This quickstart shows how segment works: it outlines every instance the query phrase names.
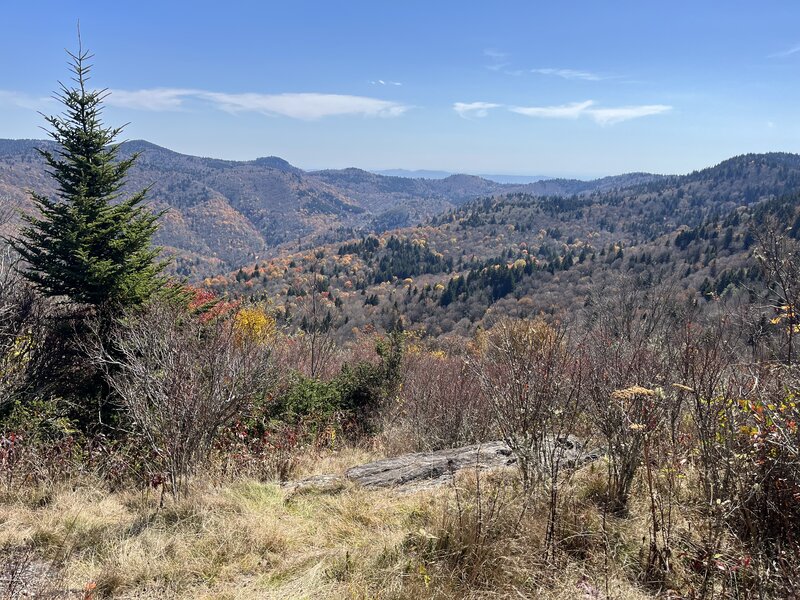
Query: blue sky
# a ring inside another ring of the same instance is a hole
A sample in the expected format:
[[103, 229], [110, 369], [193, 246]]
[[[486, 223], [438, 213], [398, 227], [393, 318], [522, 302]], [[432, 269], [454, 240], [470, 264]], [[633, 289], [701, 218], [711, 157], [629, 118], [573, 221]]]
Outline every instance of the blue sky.
[[744, 152], [800, 151], [800, 3], [795, 1], [545, 2], [340, 2], [138, 1], [41, 1], [5, 3], [3, 35], [0, 39], [0, 138], [41, 137], [42, 118], [35, 111], [54, 112], [59, 106], [46, 98], [67, 75], [64, 48], [75, 49], [78, 18], [85, 46], [95, 53], [93, 84], [111, 89], [105, 119], [111, 124], [129, 122], [125, 137], [145, 139], [181, 152], [232, 159], [278, 155], [303, 168], [338, 167], [440, 169], [460, 172], [592, 176], [639, 170], [681, 174]]

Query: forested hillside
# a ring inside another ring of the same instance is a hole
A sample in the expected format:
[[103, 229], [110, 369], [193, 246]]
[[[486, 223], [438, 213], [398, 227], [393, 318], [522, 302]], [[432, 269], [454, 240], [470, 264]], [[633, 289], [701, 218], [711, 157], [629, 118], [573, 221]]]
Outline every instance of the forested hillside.
[[620, 189], [568, 196], [535, 196], [520, 192], [475, 200], [411, 228], [403, 228], [274, 258], [246, 266], [226, 276], [209, 277], [204, 283], [216, 292], [270, 299], [284, 307], [284, 318], [289, 322], [311, 290], [323, 291], [329, 303], [330, 319], [343, 338], [368, 325], [389, 328], [399, 323], [435, 336], [452, 332], [469, 335], [489, 316], [499, 314], [521, 316], [548, 314], [562, 318], [583, 307], [591, 289], [622, 273], [644, 277], [651, 281], [668, 279], [702, 302], [726, 294], [734, 294], [756, 276], [751, 247], [767, 213], [779, 211], [781, 219], [795, 219], [798, 201], [793, 191], [800, 188], [800, 156], [771, 154], [738, 156], [712, 168], [679, 177], [662, 178]]

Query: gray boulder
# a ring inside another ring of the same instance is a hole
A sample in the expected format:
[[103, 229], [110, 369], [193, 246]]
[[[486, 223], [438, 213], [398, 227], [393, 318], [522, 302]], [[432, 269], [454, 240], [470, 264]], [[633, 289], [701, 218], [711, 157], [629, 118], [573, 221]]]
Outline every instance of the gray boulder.
[[504, 467], [514, 464], [516, 460], [508, 446], [503, 442], [497, 441], [427, 453], [414, 453], [381, 460], [354, 467], [346, 471], [345, 476], [364, 487], [397, 487], [424, 482], [427, 487], [445, 483], [451, 479], [454, 473], [465, 468], [492, 469]]

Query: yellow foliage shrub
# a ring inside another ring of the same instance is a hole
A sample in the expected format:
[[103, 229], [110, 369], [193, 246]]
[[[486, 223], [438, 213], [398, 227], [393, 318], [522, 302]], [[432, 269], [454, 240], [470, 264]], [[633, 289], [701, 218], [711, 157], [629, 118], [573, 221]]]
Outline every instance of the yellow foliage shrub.
[[275, 338], [276, 330], [276, 322], [273, 316], [262, 306], [253, 306], [240, 309], [235, 316], [235, 328], [240, 335], [254, 341], [263, 342], [268, 342]]

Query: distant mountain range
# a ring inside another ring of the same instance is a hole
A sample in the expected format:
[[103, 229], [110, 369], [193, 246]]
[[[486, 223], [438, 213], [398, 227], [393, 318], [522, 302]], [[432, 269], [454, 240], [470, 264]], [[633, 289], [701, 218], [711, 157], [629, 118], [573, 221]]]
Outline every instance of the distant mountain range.
[[[345, 239], [361, 233], [378, 232], [417, 224], [475, 199], [520, 192], [536, 196], [563, 196], [594, 193], [664, 180], [664, 176], [636, 173], [588, 181], [552, 178], [531, 183], [501, 183], [473, 175], [449, 175], [441, 179], [388, 176], [353, 168], [306, 172], [277, 157], [265, 157], [250, 161], [231, 161], [180, 154], [139, 139], [121, 144], [121, 155], [141, 154], [129, 175], [128, 190], [150, 187], [149, 198], [156, 209], [167, 209], [156, 241], [176, 256], [178, 272], [193, 277], [224, 271], [258, 259], [282, 245], [307, 248], [329, 241]], [[29, 190], [52, 195], [56, 191], [35, 148], [53, 148], [52, 142], [40, 140], [0, 140], [0, 203], [27, 210], [31, 207]]]
[[[372, 171], [377, 174], [394, 177], [405, 177], [415, 179], [444, 179], [455, 174], [455, 173], [445, 171], [429, 170], [388, 169], [389, 170]], [[521, 175], [487, 174], [478, 174], [477, 176], [497, 183], [506, 184], [527, 184], [549, 179], [553, 178], [541, 175], [531, 175], [533, 176]]]

